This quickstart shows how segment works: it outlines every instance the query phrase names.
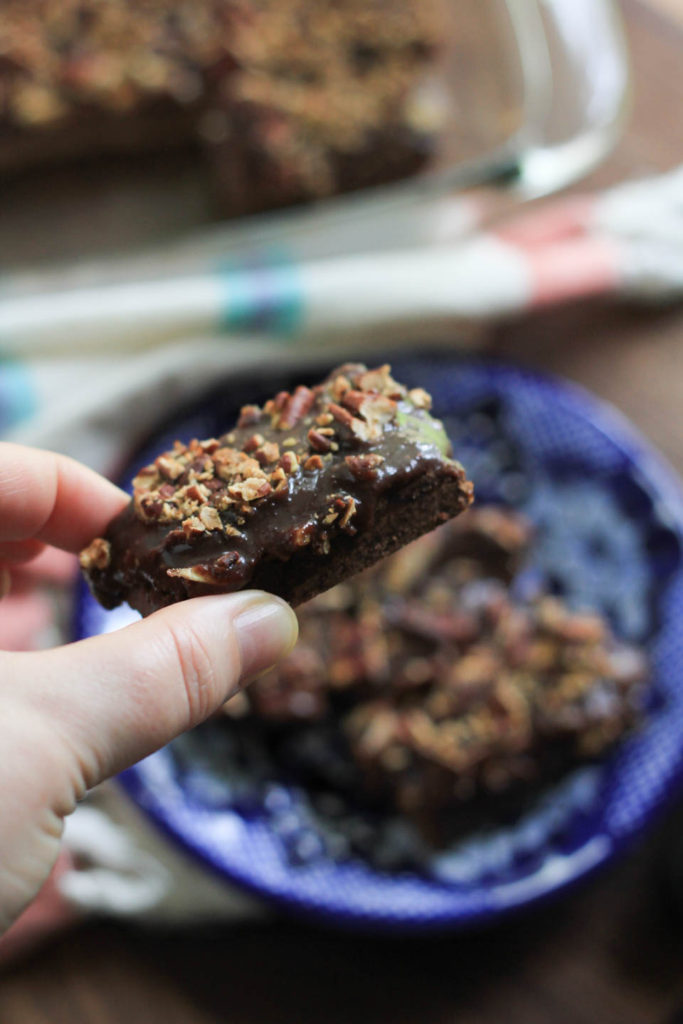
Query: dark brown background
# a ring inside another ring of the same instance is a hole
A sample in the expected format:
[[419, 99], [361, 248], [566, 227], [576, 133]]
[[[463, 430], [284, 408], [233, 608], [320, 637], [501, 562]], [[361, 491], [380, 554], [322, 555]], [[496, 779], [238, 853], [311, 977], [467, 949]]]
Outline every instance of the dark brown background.
[[[679, 875], [683, 878], [683, 803], [618, 864], [549, 907], [479, 933], [418, 940], [384, 940], [332, 933], [284, 920], [211, 931], [158, 934], [111, 924], [96, 924], [70, 932], [0, 976], [0, 1023], [5, 1024], [218, 1024], [283, 1024], [289, 1022], [376, 1024], [537, 1024], [655, 1024], [673, 1021], [676, 1010], [683, 1010], [683, 894], [676, 913], [668, 868], [678, 836]], [[617, 404], [683, 472], [683, 309], [646, 310], [600, 303], [540, 314], [496, 328], [490, 339], [494, 352], [571, 377]], [[675, 0], [655, 5], [671, 12], [670, 21], [642, 0], [624, 0], [635, 80], [634, 109], [623, 142], [588, 184], [594, 187], [672, 167], [683, 160], [683, 9], [677, 25]], [[190, 193], [180, 221], [204, 214], [195, 195]]]

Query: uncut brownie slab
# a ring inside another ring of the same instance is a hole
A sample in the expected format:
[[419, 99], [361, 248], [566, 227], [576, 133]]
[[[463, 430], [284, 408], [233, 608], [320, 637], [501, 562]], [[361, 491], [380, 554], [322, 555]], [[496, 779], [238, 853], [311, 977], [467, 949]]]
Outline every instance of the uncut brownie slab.
[[136, 152], [196, 141], [205, 148], [219, 204], [229, 216], [383, 183], [412, 174], [431, 157], [438, 126], [430, 123], [418, 98], [424, 81], [431, 71], [444, 42], [444, 0], [212, 0], [4, 0], [0, 7], [0, 169], [21, 170], [30, 165], [116, 151]]
[[143, 614], [188, 597], [252, 587], [265, 589], [297, 605], [322, 592], [461, 512], [472, 502], [472, 487], [461, 465], [450, 458], [450, 445], [441, 423], [430, 415], [431, 398], [422, 388], [409, 389], [393, 380], [388, 364], [370, 371], [363, 364], [347, 364], [332, 372], [320, 385], [281, 392], [262, 406], [244, 405], [235, 428], [219, 438], [177, 444], [137, 474], [131, 503], [81, 555], [81, 564], [95, 597], [108, 609], [126, 601]]

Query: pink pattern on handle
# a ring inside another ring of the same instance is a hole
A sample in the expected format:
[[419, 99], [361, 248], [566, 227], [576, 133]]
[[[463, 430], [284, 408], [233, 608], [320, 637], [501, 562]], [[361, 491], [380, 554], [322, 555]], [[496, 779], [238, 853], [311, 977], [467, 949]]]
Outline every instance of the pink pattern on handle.
[[620, 283], [619, 249], [616, 245], [606, 240], [595, 238], [577, 238], [576, 240], [529, 250], [525, 254], [532, 278], [530, 301], [532, 308], [573, 299], [615, 292]]
[[536, 208], [527, 209], [521, 214], [511, 218], [495, 229], [496, 236], [507, 242], [517, 245], [527, 250], [583, 235], [589, 230], [597, 198], [589, 196], [576, 196]]

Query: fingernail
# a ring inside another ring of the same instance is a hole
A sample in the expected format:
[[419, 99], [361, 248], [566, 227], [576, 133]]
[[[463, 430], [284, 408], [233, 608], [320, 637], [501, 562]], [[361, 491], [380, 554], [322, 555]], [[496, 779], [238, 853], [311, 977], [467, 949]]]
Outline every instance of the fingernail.
[[273, 666], [276, 662], [290, 651], [296, 642], [298, 631], [298, 622], [292, 609], [283, 600], [264, 593], [254, 592], [253, 597], [236, 616], [233, 621], [241, 657], [241, 683], [244, 684]]

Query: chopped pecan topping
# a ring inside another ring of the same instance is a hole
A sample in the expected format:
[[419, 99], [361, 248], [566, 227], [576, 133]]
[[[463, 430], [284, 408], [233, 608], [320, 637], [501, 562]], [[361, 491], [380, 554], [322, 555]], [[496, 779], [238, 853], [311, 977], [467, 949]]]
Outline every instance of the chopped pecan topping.
[[155, 465], [167, 480], [174, 481], [180, 477], [185, 472], [185, 466], [180, 460], [173, 458], [168, 455], [161, 455], [155, 461]]
[[262, 446], [265, 440], [262, 434], [258, 433], [254, 433], [244, 444], [243, 449], [246, 452], [251, 453]]
[[230, 495], [235, 498], [240, 498], [244, 501], [249, 502], [265, 497], [271, 493], [272, 489], [271, 484], [263, 475], [259, 477], [249, 477], [243, 481], [238, 481], [230, 485], [228, 489]]
[[291, 451], [287, 451], [281, 456], [280, 465], [286, 474], [292, 474], [298, 471], [299, 465], [298, 459], [295, 453]]
[[366, 453], [368, 454], [350, 455], [345, 457], [345, 461], [353, 475], [360, 480], [370, 480], [376, 477], [378, 467], [385, 461], [383, 456], [375, 453]]
[[218, 511], [212, 506], [206, 505], [200, 509], [198, 514], [199, 518], [208, 531], [223, 529], [222, 528], [222, 522]]
[[308, 457], [304, 463], [304, 470], [319, 470], [323, 469], [324, 464], [321, 455], [315, 454]]
[[310, 444], [313, 449], [318, 452], [329, 452], [331, 449], [331, 441], [329, 437], [325, 435], [319, 430], [311, 428], [308, 433], [307, 437]]
[[353, 383], [358, 389], [368, 392], [377, 392], [383, 395], [398, 399], [406, 395], [405, 388], [399, 384], [391, 377], [389, 364], [385, 364], [374, 370], [367, 370], [356, 376]]
[[110, 565], [111, 559], [111, 545], [106, 539], [100, 538], [96, 538], [80, 555], [79, 562], [82, 569], [87, 570], [104, 570]]
[[353, 415], [346, 409], [340, 406], [335, 403], [331, 403], [329, 408], [333, 419], [344, 425], [349, 426], [353, 423]]
[[160, 482], [160, 476], [156, 466], [152, 465], [141, 468], [133, 480], [133, 490], [137, 493], [156, 489]]
[[428, 392], [421, 388], [413, 388], [408, 392], [408, 397], [416, 408], [430, 410], [432, 406], [432, 399]]
[[206, 584], [215, 584], [216, 582], [206, 566], [197, 566], [182, 568], [169, 568], [166, 573], [169, 577], [186, 579], [191, 582]]
[[254, 457], [262, 467], [274, 463], [279, 459], [280, 455], [279, 445], [275, 442], [266, 442], [254, 453]]
[[291, 534], [291, 543], [294, 548], [299, 548], [310, 544], [315, 527], [315, 523], [309, 523], [305, 525], [294, 529]]
[[163, 514], [164, 503], [154, 491], [148, 494], [134, 494], [134, 501], [135, 509], [140, 519], [144, 522], [152, 522], [161, 518]]
[[285, 430], [292, 429], [306, 414], [311, 408], [315, 399], [315, 393], [310, 389], [304, 386], [299, 386], [284, 402], [281, 407], [279, 416], [274, 424], [278, 429]]
[[193, 483], [184, 488], [183, 490], [176, 492], [179, 497], [191, 500], [189, 501], [200, 502], [205, 501], [209, 496], [210, 492], [207, 486], [202, 483]]
[[237, 426], [241, 428], [256, 424], [260, 421], [262, 413], [260, 408], [255, 405], [246, 405], [242, 407], [238, 421]]
[[215, 438], [210, 438], [204, 440], [200, 442], [201, 446], [205, 453], [210, 455], [214, 453], [220, 446], [220, 442]]
[[342, 404], [346, 407], [354, 412], [359, 412], [363, 403], [367, 400], [367, 394], [361, 390], [351, 389], [345, 393], [342, 399]]
[[351, 383], [345, 375], [339, 374], [334, 379], [331, 386], [331, 392], [335, 400], [339, 402], [351, 387]]
[[194, 537], [202, 534], [206, 532], [206, 528], [201, 519], [196, 516], [190, 516], [182, 522], [182, 528], [185, 535], [188, 540]]
[[343, 515], [340, 521], [340, 526], [345, 529], [350, 523], [351, 518], [355, 515], [357, 508], [355, 499], [353, 497], [349, 497], [346, 503]]

